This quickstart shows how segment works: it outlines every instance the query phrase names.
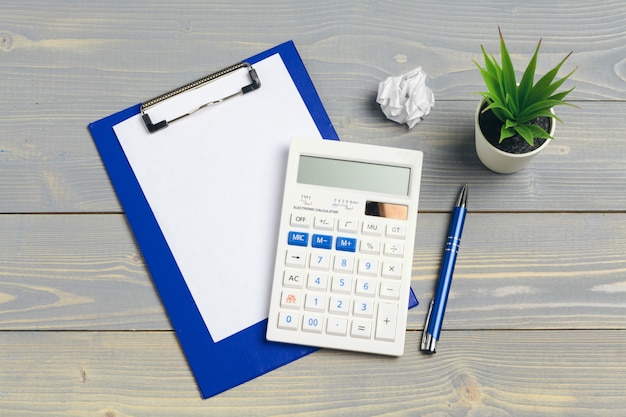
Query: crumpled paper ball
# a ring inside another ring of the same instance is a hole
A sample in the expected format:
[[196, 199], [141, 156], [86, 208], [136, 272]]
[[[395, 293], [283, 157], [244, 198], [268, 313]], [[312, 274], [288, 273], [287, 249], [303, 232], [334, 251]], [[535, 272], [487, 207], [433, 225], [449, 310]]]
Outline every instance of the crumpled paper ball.
[[426, 84], [427, 77], [421, 67], [418, 67], [413, 70], [400, 76], [390, 77], [379, 83], [377, 101], [380, 105], [383, 112], [387, 118], [398, 123], [407, 123], [409, 129], [413, 127], [429, 114], [434, 105], [435, 100], [433, 92]]

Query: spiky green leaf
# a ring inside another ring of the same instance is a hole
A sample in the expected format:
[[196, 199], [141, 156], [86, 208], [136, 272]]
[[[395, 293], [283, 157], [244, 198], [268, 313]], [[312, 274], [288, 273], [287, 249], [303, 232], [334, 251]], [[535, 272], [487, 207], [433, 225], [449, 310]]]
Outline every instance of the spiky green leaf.
[[517, 105], [517, 86], [514, 68], [501, 31], [500, 32], [500, 46], [502, 65], [502, 78], [501, 83], [504, 96], [513, 114], [517, 114], [517, 111], [512, 109], [519, 107]]
[[525, 124], [524, 126], [529, 129], [531, 133], [534, 138], [540, 138], [551, 139], [552, 137], [549, 133], [542, 128], [536, 125], [532, 124]]
[[518, 116], [518, 122], [525, 122], [533, 119], [539, 116], [544, 115], [549, 115], [550, 109], [557, 105], [562, 104], [561, 100], [552, 100], [548, 99], [543, 101], [532, 104], [525, 108]]
[[519, 86], [519, 94], [518, 92], [519, 106], [520, 108], [524, 108], [529, 94], [531, 90], [533, 85], [537, 59], [539, 51], [541, 44], [541, 38], [538, 43], [534, 53], [527, 67], [522, 76]]
[[499, 142], [500, 143], [504, 140], [515, 135], [515, 130], [512, 128], [507, 128], [503, 125], [501, 129], [500, 135]]
[[528, 144], [532, 146], [534, 143], [534, 138], [532, 132], [532, 130], [527, 126], [529, 125], [519, 125], [514, 128], [514, 129]]
[[561, 62], [542, 77], [533, 87], [529, 95], [529, 102], [535, 102], [543, 100], [551, 96], [573, 73], [575, 69], [562, 78], [553, 83], [553, 81], [562, 65], [572, 53], [570, 52]]
[[507, 120], [515, 119], [513, 115], [504, 103], [500, 104], [499, 102], [494, 101], [486, 107], [484, 111], [491, 110], [496, 116], [500, 120], [504, 123]]
[[505, 128], [510, 129], [508, 128], [512, 128], [518, 125], [517, 124], [515, 121], [508, 119], [507, 119], [505, 123]]

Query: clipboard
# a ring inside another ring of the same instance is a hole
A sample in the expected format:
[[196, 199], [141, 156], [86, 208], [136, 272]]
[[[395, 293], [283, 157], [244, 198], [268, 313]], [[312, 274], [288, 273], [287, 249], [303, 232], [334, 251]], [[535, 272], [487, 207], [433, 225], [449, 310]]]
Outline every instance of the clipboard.
[[[334, 140], [338, 138], [293, 42], [288, 41], [214, 74], [90, 124], [89, 129], [120, 201], [203, 398], [208, 398], [313, 352], [316, 348], [265, 341], [268, 311], [261, 311], [269, 300], [272, 271], [266, 269], [265, 257], [273, 264], [280, 200], [289, 140], [295, 136]], [[232, 303], [244, 303], [234, 307], [220, 293], [221, 287], [231, 285]], [[260, 265], [253, 273], [243, 273], [237, 269], [244, 264]], [[250, 226], [250, 217], [258, 217], [260, 232]], [[417, 300], [412, 292], [409, 307], [417, 305]], [[170, 208], [171, 202], [181, 199], [182, 203]], [[241, 210], [241, 205], [248, 205], [251, 210]], [[214, 224], [205, 220], [217, 216]]]

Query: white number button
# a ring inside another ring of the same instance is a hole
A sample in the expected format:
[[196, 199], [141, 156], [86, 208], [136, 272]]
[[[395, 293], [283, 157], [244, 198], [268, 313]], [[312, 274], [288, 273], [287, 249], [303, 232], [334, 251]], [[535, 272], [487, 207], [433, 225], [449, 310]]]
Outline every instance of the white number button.
[[302, 328], [303, 331], [318, 333], [322, 333], [323, 323], [323, 317], [314, 315], [305, 315], [303, 319]]
[[373, 300], [359, 299], [361, 300], [356, 300], [354, 304], [353, 311], [354, 316], [364, 317], [371, 318], [373, 315], [375, 306]]
[[355, 294], [363, 296], [374, 296], [376, 292], [376, 285], [375, 281], [368, 279], [358, 278], [356, 285]]
[[331, 291], [335, 293], [341, 293], [348, 294], [352, 292], [352, 278], [348, 277], [340, 276], [334, 276], [332, 280]]
[[278, 327], [282, 329], [293, 330], [298, 330], [298, 322], [299, 316], [297, 313], [287, 312], [279, 312], [279, 320]]
[[337, 314], [349, 314], [349, 297], [343, 297], [333, 296], [330, 300], [329, 312]]
[[325, 310], [326, 300], [325, 295], [315, 294], [307, 294], [305, 301], [305, 310], [322, 312]]
[[335, 257], [334, 266], [334, 271], [351, 273], [353, 272], [354, 264], [354, 260], [352, 257], [346, 256], [337, 256]]
[[325, 291], [327, 287], [328, 275], [323, 273], [309, 273], [308, 278], [307, 284], [307, 288], [311, 290], [316, 290]]
[[358, 265], [358, 275], [376, 276], [378, 273], [378, 261], [373, 259], [360, 259]]
[[320, 253], [311, 253], [309, 265], [311, 269], [322, 270], [328, 270], [330, 266], [330, 255], [327, 253], [318, 252]]

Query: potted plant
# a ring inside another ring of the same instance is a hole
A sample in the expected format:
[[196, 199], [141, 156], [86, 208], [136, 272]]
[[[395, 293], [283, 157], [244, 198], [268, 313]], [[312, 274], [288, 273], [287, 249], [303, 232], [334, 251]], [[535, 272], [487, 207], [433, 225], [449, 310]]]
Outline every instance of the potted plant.
[[558, 92], [556, 91], [571, 76], [575, 69], [565, 76], [555, 80], [557, 74], [563, 64], [571, 54], [571, 52], [560, 62], [535, 83], [534, 79], [538, 53], [541, 43], [540, 39], [534, 53], [519, 82], [517, 82], [511, 59], [499, 27], [500, 41], [501, 64], [481, 46], [485, 62], [484, 68], [474, 61], [483, 78], [487, 91], [480, 93], [483, 97], [476, 110], [475, 117], [475, 132], [476, 150], [480, 160], [488, 168], [499, 173], [513, 173], [525, 167], [535, 155], [545, 148], [554, 134], [556, 120], [562, 121], [554, 114], [553, 107], [559, 105], [572, 105], [563, 99], [574, 89]]

